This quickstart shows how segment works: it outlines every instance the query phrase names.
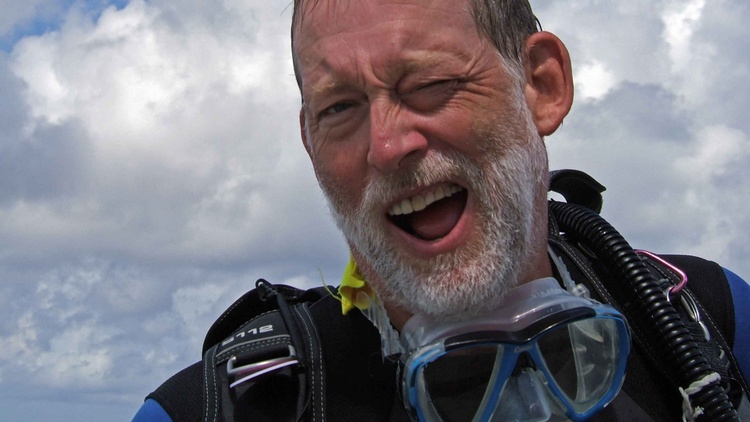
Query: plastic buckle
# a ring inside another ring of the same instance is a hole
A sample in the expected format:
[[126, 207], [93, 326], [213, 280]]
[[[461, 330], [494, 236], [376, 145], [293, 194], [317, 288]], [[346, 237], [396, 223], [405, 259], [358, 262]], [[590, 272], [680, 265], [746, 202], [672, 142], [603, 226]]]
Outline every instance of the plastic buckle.
[[232, 356], [227, 362], [227, 372], [230, 379], [236, 379], [230, 384], [230, 388], [234, 388], [242, 384], [285, 367], [299, 364], [296, 352], [293, 346], [289, 345], [288, 348], [289, 354], [285, 356], [276, 357], [244, 365], [237, 366], [237, 356]]

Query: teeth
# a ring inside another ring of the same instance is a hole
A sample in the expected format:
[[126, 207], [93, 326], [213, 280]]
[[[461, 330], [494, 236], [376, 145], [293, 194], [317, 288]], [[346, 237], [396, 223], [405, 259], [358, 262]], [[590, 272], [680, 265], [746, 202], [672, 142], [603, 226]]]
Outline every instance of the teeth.
[[464, 189], [457, 185], [451, 185], [449, 186], [439, 186], [422, 195], [416, 195], [413, 197], [402, 200], [401, 202], [396, 204], [389, 210], [388, 214], [392, 216], [403, 215], [410, 214], [414, 212], [423, 210], [428, 206], [435, 202], [447, 197], [451, 196], [455, 193]]
[[[419, 195], [416, 195], [412, 200], [412, 207], [414, 211], [420, 211], [426, 208], [426, 202], [425, 198]], [[403, 206], [402, 209], [403, 211]]]
[[400, 207], [403, 214], [409, 214], [413, 212], [413, 207], [411, 201], [408, 199], [406, 199], [401, 202]]

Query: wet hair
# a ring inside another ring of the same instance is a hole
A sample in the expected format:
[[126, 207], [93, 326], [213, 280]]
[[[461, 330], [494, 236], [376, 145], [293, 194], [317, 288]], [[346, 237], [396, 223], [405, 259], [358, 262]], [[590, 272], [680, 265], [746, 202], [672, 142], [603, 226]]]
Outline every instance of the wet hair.
[[[532, 10], [528, 0], [467, 0], [467, 4], [479, 32], [492, 42], [509, 71], [517, 77], [523, 78], [523, 57], [525, 40], [539, 29], [539, 23]], [[311, 7], [315, 7], [319, 1], [337, 1], [335, 0], [294, 0], [291, 30], [292, 34], [292, 54], [294, 70], [298, 85], [301, 89], [301, 78], [296, 55], [294, 51], [294, 34], [302, 21], [304, 13], [303, 7], [312, 2]]]
[[538, 31], [539, 23], [532, 10], [528, 0], [469, 0], [471, 6], [470, 10], [478, 30], [486, 36], [494, 45], [502, 57], [511, 62], [522, 63], [526, 38]]

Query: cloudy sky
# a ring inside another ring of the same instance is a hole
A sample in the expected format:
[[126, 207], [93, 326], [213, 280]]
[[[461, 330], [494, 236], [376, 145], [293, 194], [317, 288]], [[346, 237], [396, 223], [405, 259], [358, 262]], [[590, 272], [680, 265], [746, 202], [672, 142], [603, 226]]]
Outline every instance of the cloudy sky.
[[[247, 0], [0, 0], [0, 420], [129, 420], [147, 393], [175, 371], [199, 359], [201, 340], [210, 323], [259, 277], [302, 287], [337, 282], [348, 253], [331, 222], [297, 134], [298, 99], [289, 57], [289, 1]], [[608, 187], [603, 214], [636, 246], [656, 251], [699, 254], [750, 278], [750, 217], [746, 209], [750, 191], [750, 147], [749, 34], [750, 8], [746, 0], [539, 0], [532, 2], [544, 28], [558, 34], [571, 49], [577, 86], [574, 109], [559, 132], [547, 139], [552, 168], [583, 168]]]

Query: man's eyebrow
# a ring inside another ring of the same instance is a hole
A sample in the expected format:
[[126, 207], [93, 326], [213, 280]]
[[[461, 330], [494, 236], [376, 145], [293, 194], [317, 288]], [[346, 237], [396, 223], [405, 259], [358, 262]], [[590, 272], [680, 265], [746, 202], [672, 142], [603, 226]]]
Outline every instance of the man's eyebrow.
[[327, 82], [312, 85], [309, 90], [308, 99], [323, 98], [333, 95], [351, 88], [352, 86], [350, 83], [339, 81], [332, 80]]
[[[462, 54], [447, 54], [443, 52], [427, 52], [417, 57], [396, 62], [388, 68], [389, 72], [397, 73], [402, 76], [412, 73], [422, 72], [443, 66], [446, 66], [447, 61], [453, 59], [460, 63], [464, 63], [471, 56]], [[353, 88], [352, 83], [344, 80], [339, 80], [332, 77], [326, 77], [327, 81], [320, 83], [313, 84], [310, 88], [308, 97], [311, 98], [329, 96]]]
[[412, 59], [402, 63], [402, 71], [407, 72], [415, 72], [427, 70], [435, 68], [444, 68], [453, 67], [456, 65], [464, 65], [475, 60], [475, 56], [469, 53], [453, 51], [426, 51]]
[[[422, 71], [440, 66], [441, 64], [445, 64], [447, 58], [445, 53], [429, 52], [423, 55], [416, 60], [410, 60], [403, 63], [402, 62], [401, 71], [407, 73]], [[452, 57], [454, 55], [448, 55]]]

